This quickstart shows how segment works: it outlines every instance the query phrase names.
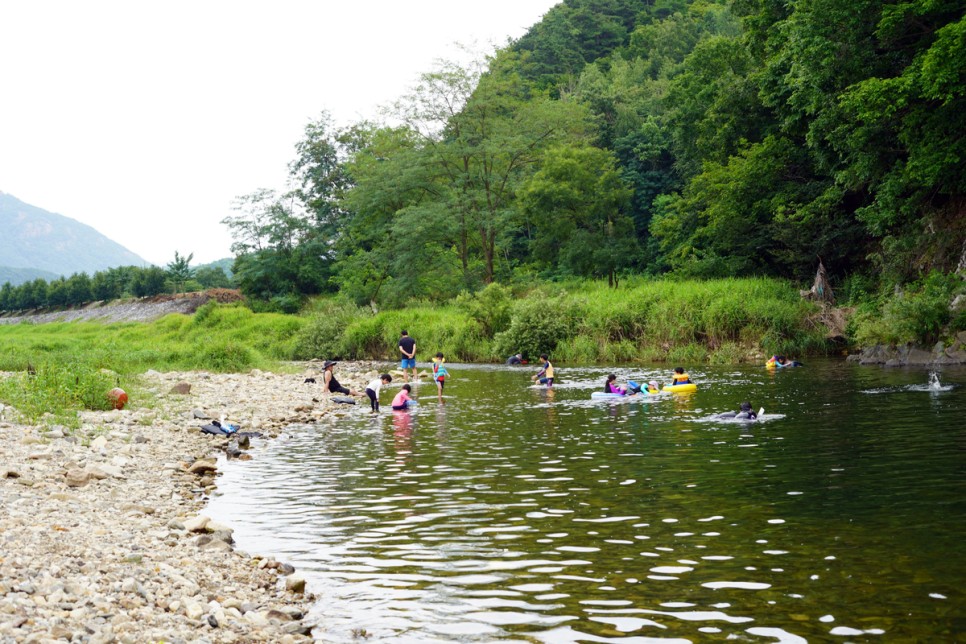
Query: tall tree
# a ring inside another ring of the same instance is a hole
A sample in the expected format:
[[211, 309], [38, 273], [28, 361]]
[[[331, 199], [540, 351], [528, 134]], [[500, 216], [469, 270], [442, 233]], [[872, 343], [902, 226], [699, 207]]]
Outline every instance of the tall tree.
[[168, 278], [171, 282], [175, 293], [184, 290], [185, 284], [194, 276], [194, 271], [190, 266], [190, 262], [193, 258], [193, 252], [186, 256], [182, 256], [175, 250], [174, 259], [167, 264], [167, 270]]
[[632, 265], [640, 253], [632, 219], [625, 214], [632, 192], [623, 181], [616, 167], [616, 160], [609, 151], [586, 146], [559, 146], [547, 151], [540, 170], [533, 175], [521, 191], [520, 197], [534, 232], [533, 239], [533, 254], [535, 262], [547, 269], [561, 269], [574, 275], [589, 276], [607, 276], [610, 284], [616, 286], [619, 271]]
[[514, 56], [505, 54], [489, 60], [489, 67], [484, 75], [483, 61], [467, 66], [442, 61], [435, 71], [423, 75], [414, 93], [398, 104], [398, 113], [422, 139], [442, 201], [447, 207], [428, 210], [426, 214], [451, 212], [450, 218], [455, 224], [457, 250], [467, 282], [471, 282], [471, 253], [478, 253], [482, 263], [484, 284], [492, 282], [496, 275], [496, 262], [503, 252], [516, 215], [513, 202], [515, 191], [547, 147], [560, 140], [571, 140], [585, 136], [589, 115], [583, 107], [573, 101], [556, 101], [544, 94], [534, 93], [518, 74]]

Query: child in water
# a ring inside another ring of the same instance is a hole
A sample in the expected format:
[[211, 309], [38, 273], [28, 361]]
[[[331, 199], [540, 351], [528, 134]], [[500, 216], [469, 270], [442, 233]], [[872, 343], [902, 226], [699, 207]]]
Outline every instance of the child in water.
[[676, 367], [672, 374], [672, 381], [671, 386], [688, 384], [692, 384], [688, 374], [684, 371], [683, 367]]
[[399, 393], [397, 393], [392, 402], [392, 410], [406, 410], [413, 401], [409, 394], [411, 391], [411, 387], [408, 383], [403, 385]]
[[628, 391], [627, 388], [622, 388], [616, 385], [616, 380], [617, 376], [614, 374], [609, 374], [606, 379], [604, 387], [604, 393], [622, 395], [627, 395]]
[[656, 380], [652, 380], [648, 382], [647, 389], [648, 393], [652, 394], [656, 394], [660, 392], [659, 384]]
[[748, 401], [740, 403], [740, 410], [737, 412], [727, 412], [719, 414], [717, 417], [723, 419], [752, 420], [757, 419], [757, 413], [753, 411], [752, 404]]
[[446, 376], [449, 375], [444, 365], [445, 360], [443, 352], [438, 352], [433, 359], [432, 372], [433, 370], [433, 379], [437, 386], [438, 390], [438, 399], [440, 403], [444, 403], [442, 395]]
[[550, 362], [547, 354], [541, 354], [540, 358], [543, 363], [541, 370], [530, 379], [537, 381], [539, 380], [540, 384], [544, 384], [549, 388], [553, 387], [554, 376], [554, 367]]
[[392, 381], [391, 375], [387, 374], [383, 374], [378, 378], [374, 379], [366, 386], [365, 393], [371, 401], [371, 412], [379, 412], [379, 402], [378, 397], [382, 386]]

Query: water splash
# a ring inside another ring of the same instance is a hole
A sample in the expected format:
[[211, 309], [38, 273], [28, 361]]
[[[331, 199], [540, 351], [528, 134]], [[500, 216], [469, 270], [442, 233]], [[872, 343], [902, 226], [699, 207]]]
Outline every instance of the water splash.
[[942, 390], [942, 385], [939, 378], [938, 372], [932, 371], [929, 374], [929, 387], [931, 390], [938, 391]]

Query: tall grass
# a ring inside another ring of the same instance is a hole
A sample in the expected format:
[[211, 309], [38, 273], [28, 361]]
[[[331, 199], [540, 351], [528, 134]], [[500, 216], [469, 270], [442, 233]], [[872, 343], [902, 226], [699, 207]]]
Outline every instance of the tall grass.
[[399, 332], [406, 328], [417, 341], [418, 356], [424, 359], [441, 350], [451, 359], [474, 361], [497, 361], [519, 351], [532, 358], [546, 351], [558, 360], [575, 363], [610, 362], [735, 363], [761, 353], [810, 354], [826, 351], [824, 329], [813, 327], [809, 322], [817, 307], [802, 300], [793, 286], [780, 280], [759, 278], [704, 281], [633, 281], [618, 289], [608, 288], [605, 284], [587, 281], [538, 286], [512, 300], [507, 289], [493, 289], [484, 296], [462, 296], [447, 306], [420, 305], [376, 314], [360, 312], [357, 319], [345, 319], [340, 329], [321, 320], [309, 325], [306, 333], [325, 328], [327, 340], [306, 344], [305, 348], [316, 348], [300, 357], [324, 357], [396, 359]]

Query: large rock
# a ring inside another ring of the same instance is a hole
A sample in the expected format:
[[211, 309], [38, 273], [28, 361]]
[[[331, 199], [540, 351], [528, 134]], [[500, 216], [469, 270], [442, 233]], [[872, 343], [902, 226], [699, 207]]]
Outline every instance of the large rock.
[[188, 395], [191, 390], [191, 383], [182, 382], [175, 385], [169, 390], [169, 394], [176, 395]]
[[210, 521], [209, 517], [202, 515], [200, 515], [183, 522], [184, 529], [190, 532], [204, 532], [206, 529]]
[[217, 471], [217, 466], [215, 462], [203, 459], [197, 461], [188, 468], [189, 472], [200, 476]]
[[86, 469], [80, 468], [71, 468], [65, 473], [66, 484], [71, 487], [82, 487], [88, 484], [91, 478], [90, 474]]

